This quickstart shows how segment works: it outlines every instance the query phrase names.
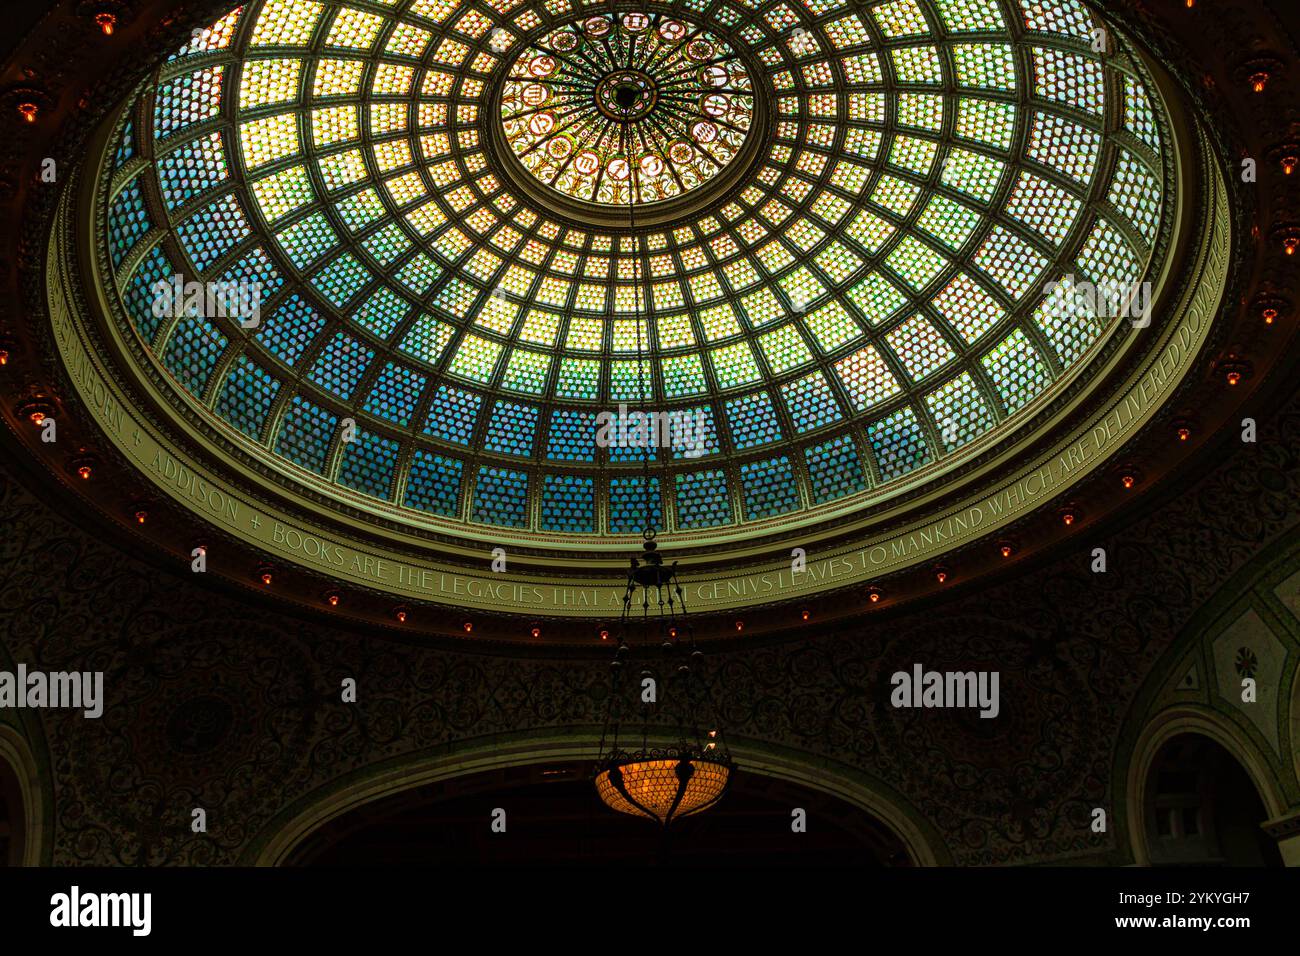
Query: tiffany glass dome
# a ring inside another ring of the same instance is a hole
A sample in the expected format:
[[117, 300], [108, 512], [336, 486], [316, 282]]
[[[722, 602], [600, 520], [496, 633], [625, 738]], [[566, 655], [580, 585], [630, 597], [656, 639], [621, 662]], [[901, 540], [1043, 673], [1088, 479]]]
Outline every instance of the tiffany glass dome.
[[[1075, 0], [688, 0], [632, 6], [550, 0], [254, 0], [222, 17], [164, 63], [121, 116], [99, 180], [109, 305], [134, 362], [207, 439], [278, 482], [355, 513], [433, 533], [624, 548], [641, 527], [647, 480], [657, 526], [686, 547], [838, 520], [934, 487], [1030, 436], [1050, 407], [1088, 388], [1104, 362], [1136, 334], [1133, 321], [1076, 290], [1089, 283], [1128, 290], [1161, 272], [1173, 202], [1168, 119], [1140, 57]], [[603, 447], [596, 418], [622, 404], [684, 414], [702, 425], [698, 448]], [[175, 278], [256, 289], [257, 317], [157, 308], [157, 289]]]

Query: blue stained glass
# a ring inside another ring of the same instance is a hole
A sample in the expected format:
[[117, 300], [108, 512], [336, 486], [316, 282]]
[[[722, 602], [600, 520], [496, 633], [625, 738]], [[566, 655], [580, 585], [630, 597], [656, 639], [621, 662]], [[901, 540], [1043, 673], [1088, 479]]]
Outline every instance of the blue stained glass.
[[931, 453], [926, 442], [922, 428], [913, 409], [908, 405], [886, 417], [871, 423], [866, 430], [883, 480], [888, 481], [901, 476], [932, 460]]
[[399, 445], [396, 441], [372, 433], [364, 429], [358, 429], [354, 441], [343, 443], [342, 459], [337, 480], [341, 485], [382, 500], [390, 498]]
[[867, 486], [867, 477], [859, 459], [855, 443], [850, 436], [844, 435], [805, 449], [805, 459], [808, 469], [814, 503], [819, 504], [864, 490]]
[[[647, 507], [644, 477], [639, 475], [635, 476], [610, 478], [609, 491], [609, 531], [613, 534], [640, 534], [647, 525], [646, 513]], [[649, 523], [655, 527], [662, 527], [662, 502], [658, 476], [651, 476], [649, 483]]]
[[449, 517], [455, 517], [458, 513], [458, 507], [463, 471], [463, 461], [424, 449], [416, 449], [409, 469], [406, 489], [403, 501], [405, 506]]
[[742, 464], [740, 470], [741, 482], [745, 504], [746, 517], [751, 520], [782, 514], [797, 509], [800, 505], [798, 489], [789, 457], [782, 455], [767, 460]]
[[843, 416], [829, 383], [820, 371], [785, 385], [783, 391], [786, 404], [797, 431], [801, 433], [817, 429], [841, 420]]
[[273, 296], [283, 284], [284, 279], [271, 262], [264, 248], [258, 245], [239, 259], [216, 280], [220, 282], [245, 286], [249, 296], [257, 295], [258, 299], [258, 307], [260, 312], [260, 304]]
[[482, 402], [482, 396], [477, 393], [447, 385], [440, 385], [433, 399], [424, 432], [446, 441], [468, 446], [473, 436], [478, 415]]
[[693, 407], [672, 411], [673, 418], [674, 440], [672, 457], [677, 460], [702, 458], [721, 453], [711, 404]]
[[[682, 0], [688, 9], [734, 26], [779, 92], [768, 159], [704, 216], [650, 230], [641, 248], [614, 220], [581, 224], [549, 215], [499, 177], [478, 139], [503, 118], [489, 115], [483, 77], [511, 61], [478, 54], [492, 20], [531, 35], [539, 24], [492, 0], [476, 14], [458, 0], [327, 0], [263, 0], [234, 11], [162, 66], [106, 146], [112, 167], [99, 184], [101, 233], [122, 311], [171, 379], [235, 429], [345, 486], [434, 516], [574, 536], [633, 535], [651, 520], [697, 541], [743, 535], [745, 521], [785, 527], [802, 508], [841, 512], [876, 486], [942, 479], [925, 466], [1002, 431], [1007, 414], [1056, 394], [1065, 371], [1092, 354], [1110, 328], [1028, 301], [1051, 263], [1084, 276], [1140, 280], [1166, 205], [1159, 193], [1161, 111], [1132, 70], [1087, 56], [1084, 0], [1055, 0], [1068, 16], [1037, 0], [945, 0], [897, 2], [830, 0], [741, 4]], [[175, 276], [262, 288], [260, 325], [238, 330], [235, 313], [154, 316], [155, 287]], [[638, 405], [643, 331], [650, 391], [661, 398], [650, 443], [626, 434], [601, 442], [597, 412]], [[820, 53], [793, 52], [782, 37], [799, 20], [823, 34]], [[596, 0], [545, 0], [542, 19], [564, 18]], [[339, 445], [338, 417], [352, 415], [373, 431]], [[1065, 235], [1058, 206], [1092, 210]], [[1021, 77], [992, 76], [1014, 46]], [[426, 34], [444, 29], [466, 41], [455, 50]], [[967, 195], [966, 206], [932, 194], [936, 186]], [[885, 90], [942, 79], [930, 92]], [[928, 305], [907, 292], [942, 288]], [[654, 487], [639, 487], [647, 459]]]
[[185, 143], [157, 160], [156, 168], [161, 194], [169, 210], [174, 210], [187, 204], [197, 197], [226, 181], [229, 172], [220, 131], [208, 135]]
[[650, 423], [639, 409], [627, 409], [625, 421], [621, 421], [618, 412], [612, 414], [607, 451], [610, 462], [633, 462], [656, 461], [659, 455], [654, 443], [660, 439], [661, 432], [655, 432]]
[[311, 279], [312, 286], [336, 307], [342, 308], [350, 302], [371, 279], [371, 274], [358, 260], [349, 253], [344, 253], [332, 261]]
[[155, 293], [154, 288], [159, 282], [171, 282], [174, 270], [161, 245], [150, 250], [143, 258], [127, 284], [123, 296], [123, 303], [137, 331], [146, 342], [152, 342], [161, 323], [161, 317], [154, 314]]
[[318, 357], [309, 375], [310, 380], [334, 393], [344, 400], [349, 398], [374, 358], [374, 350], [357, 340], [338, 331]]
[[133, 119], [128, 119], [124, 125], [114, 157], [113, 164], [114, 170], [118, 169], [136, 155], [134, 144], [134, 123]]
[[479, 470], [472, 505], [471, 517], [476, 522], [507, 527], [524, 527], [527, 523], [528, 473], [483, 465]]
[[247, 220], [236, 198], [232, 194], [227, 194], [198, 210], [176, 228], [177, 238], [199, 272], [203, 272], [251, 234]]
[[190, 126], [218, 115], [221, 103], [221, 85], [224, 75], [224, 66], [218, 65], [201, 69], [166, 80], [158, 86], [155, 96], [154, 113], [154, 132], [158, 140], [167, 137]]
[[422, 393], [426, 380], [423, 375], [409, 368], [388, 362], [372, 388], [363, 410], [403, 426], [408, 424]]
[[587, 476], [561, 475], [545, 475], [541, 503], [541, 526], [543, 530], [570, 533], [594, 533], [596, 529], [594, 479]]
[[678, 527], [684, 530], [730, 524], [732, 520], [731, 505], [725, 472], [721, 468], [689, 474], [676, 475], [676, 503]]
[[200, 317], [182, 316], [171, 334], [164, 349], [162, 358], [164, 366], [172, 373], [185, 389], [198, 398], [202, 397], [209, 378], [217, 362], [227, 347], [228, 340], [208, 319]]
[[152, 228], [146, 211], [138, 177], [131, 180], [111, 202], [108, 213], [109, 245], [114, 268], [119, 267], [128, 252]]
[[555, 409], [551, 414], [546, 455], [549, 460], [591, 462], [595, 460], [596, 417], [593, 412], [574, 409]]
[[399, 345], [399, 349], [412, 357], [431, 364], [436, 363], [452, 336], [451, 327], [434, 319], [423, 312], [413, 323]]
[[270, 316], [263, 315], [257, 337], [262, 345], [290, 366], [294, 365], [308, 345], [325, 326], [327, 320], [295, 293], [283, 301]]
[[726, 401], [726, 410], [733, 442], [737, 449], [743, 449], [776, 441], [783, 437], [775, 409], [766, 390]]
[[326, 458], [330, 444], [337, 430], [338, 416], [310, 402], [299, 395], [295, 395], [282, 419], [275, 444], [275, 451], [295, 464], [319, 474], [323, 473]]
[[217, 414], [254, 440], [258, 439], [268, 414], [272, 407], [280, 387], [280, 382], [263, 369], [241, 355], [231, 367], [219, 393], [214, 407]]
[[495, 403], [484, 440], [484, 447], [487, 451], [524, 457], [531, 456], [538, 419], [539, 409], [535, 406], [500, 400]]
[[412, 304], [385, 286], [381, 286], [365, 300], [353, 315], [353, 320], [382, 339], [387, 339], [401, 321], [412, 309]]

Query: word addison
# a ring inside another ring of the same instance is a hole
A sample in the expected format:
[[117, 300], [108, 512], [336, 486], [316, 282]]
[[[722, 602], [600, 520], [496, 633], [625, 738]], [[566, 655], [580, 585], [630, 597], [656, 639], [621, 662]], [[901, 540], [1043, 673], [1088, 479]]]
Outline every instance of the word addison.
[[151, 931], [151, 893], [81, 893], [78, 886], [73, 885], [68, 893], [56, 893], [51, 898], [50, 924], [55, 927], [131, 927], [135, 936], [148, 936]]
[[0, 708], [60, 708], [83, 709], [84, 717], [98, 719], [103, 713], [103, 672], [54, 672], [28, 671], [26, 665], [19, 663], [16, 673], [0, 670]]
[[995, 718], [999, 712], [999, 672], [980, 671], [954, 672], [924, 671], [923, 664], [916, 663], [911, 673], [904, 671], [895, 672], [891, 678], [892, 691], [891, 702], [895, 708], [980, 708], [980, 718]]

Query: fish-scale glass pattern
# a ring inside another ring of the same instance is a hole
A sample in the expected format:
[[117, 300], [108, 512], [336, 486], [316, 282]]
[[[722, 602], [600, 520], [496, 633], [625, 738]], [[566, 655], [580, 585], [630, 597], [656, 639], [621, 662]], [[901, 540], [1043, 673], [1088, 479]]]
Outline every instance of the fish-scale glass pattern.
[[123, 290], [122, 298], [126, 313], [144, 342], [152, 342], [163, 319], [160, 313], [165, 309], [156, 306], [158, 299], [155, 288], [160, 282], [170, 284], [174, 269], [161, 246], [155, 246], [146, 254]]
[[344, 486], [376, 498], [387, 500], [390, 496], [399, 446], [396, 442], [359, 428], [353, 440], [342, 442], [343, 452], [338, 474], [338, 482]]
[[294, 395], [281, 421], [275, 444], [276, 452], [303, 468], [319, 473], [323, 472], [328, 451], [339, 422], [339, 416], [310, 402], [300, 395]]
[[746, 514], [751, 518], [763, 518], [785, 513], [796, 509], [799, 505], [798, 487], [794, 480], [793, 469], [789, 457], [782, 455], [774, 458], [743, 463], [740, 469], [740, 477]]
[[277, 396], [281, 383], [266, 370], [256, 365], [245, 356], [241, 355], [236, 360], [221, 387], [214, 408], [219, 415], [250, 438], [258, 439]]
[[726, 475], [722, 469], [712, 469], [676, 475], [676, 499], [677, 525], [684, 529], [706, 528], [732, 523], [732, 512]]
[[139, 177], [129, 182], [114, 199], [109, 211], [109, 248], [115, 268], [121, 265], [124, 258], [132, 248], [151, 228], [150, 222], [140, 187]]
[[406, 507], [449, 517], [457, 515], [464, 464], [461, 459], [443, 455], [426, 449], [418, 449], [413, 457], [408, 474], [403, 503]]
[[849, 435], [834, 438], [821, 444], [810, 446], [804, 450], [806, 466], [809, 472], [811, 493], [817, 505], [856, 493], [867, 487], [868, 478], [861, 464], [856, 445]]
[[228, 343], [227, 337], [206, 318], [186, 315], [181, 317], [171, 334], [162, 353], [163, 363], [181, 385], [194, 397], [202, 397], [211, 374]]
[[311, 305], [296, 293], [281, 301], [271, 315], [262, 315], [257, 335], [261, 345], [291, 368], [326, 324], [326, 319]]
[[541, 496], [541, 511], [540, 522], [543, 530], [568, 533], [589, 534], [596, 531], [594, 479], [588, 475], [544, 475], [544, 481]]
[[[1080, 0], [754, 0], [690, 0], [678, 12], [590, 11], [556, 0], [252, 0], [197, 34], [163, 65], [113, 143], [111, 168], [132, 170], [104, 202], [105, 248], [118, 276], [125, 323], [194, 399], [212, 394], [209, 414], [293, 464], [430, 518], [569, 535], [638, 533], [644, 525], [640, 469], [650, 459], [655, 520], [665, 531], [738, 526], [875, 491], [970, 445], [1072, 377], [1098, 344], [1124, 327], [1068, 288], [1104, 277], [1130, 285], [1150, 273], [1169, 219], [1161, 105], [1123, 39], [1110, 30], [1107, 53], [1093, 52], [1094, 16]], [[184, 279], [260, 285], [260, 321], [242, 329], [236, 316], [155, 316], [152, 287], [177, 271]], [[651, 446], [600, 439], [601, 414], [618, 419], [621, 407], [660, 414]], [[678, 210], [631, 231], [619, 217], [628, 200]], [[616, 111], [631, 110], [647, 131], [635, 144], [617, 137]], [[622, 70], [641, 91], [622, 106], [608, 77]], [[601, 215], [556, 215], [554, 203], [587, 204]], [[357, 422], [357, 443], [335, 441], [342, 418]], [[143, 237], [171, 236], [133, 257]]]
[[472, 519], [480, 523], [510, 527], [523, 527], [527, 524], [529, 474], [525, 472], [492, 466], [482, 466], [479, 470], [472, 505]]

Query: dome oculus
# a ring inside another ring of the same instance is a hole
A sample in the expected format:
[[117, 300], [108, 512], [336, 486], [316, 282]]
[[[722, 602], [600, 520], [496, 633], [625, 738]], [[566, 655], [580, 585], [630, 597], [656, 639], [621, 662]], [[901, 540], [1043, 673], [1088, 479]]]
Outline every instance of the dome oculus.
[[528, 46], [511, 64], [501, 98], [501, 121], [510, 150], [533, 178], [566, 196], [603, 205], [648, 204], [678, 197], [710, 181], [738, 155], [753, 121], [754, 95], [747, 70], [728, 44], [696, 23], [655, 13], [632, 12], [591, 16], [549, 33]]

